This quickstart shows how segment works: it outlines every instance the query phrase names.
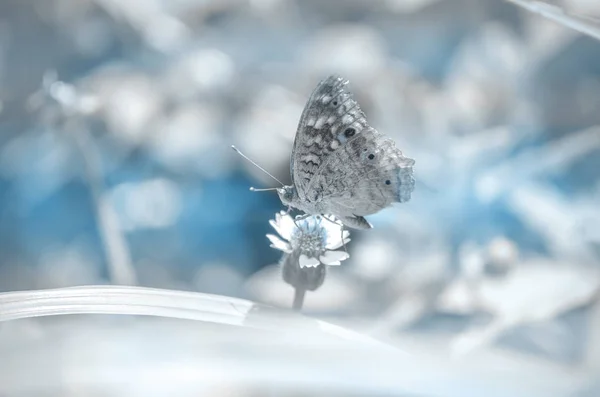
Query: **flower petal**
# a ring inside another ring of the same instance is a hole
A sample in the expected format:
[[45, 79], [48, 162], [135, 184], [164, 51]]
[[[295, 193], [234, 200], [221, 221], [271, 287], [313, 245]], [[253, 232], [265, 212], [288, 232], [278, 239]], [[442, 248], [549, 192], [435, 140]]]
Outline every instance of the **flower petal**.
[[307, 257], [306, 255], [302, 254], [299, 259], [299, 264], [301, 268], [308, 267], [317, 267], [320, 263], [318, 259], [313, 257]]
[[270, 225], [274, 228], [277, 233], [281, 236], [282, 234], [281, 230], [278, 224], [275, 220], [269, 220]]
[[280, 239], [276, 236], [271, 234], [267, 234], [266, 237], [270, 240], [271, 244], [271, 247], [282, 251], [287, 253], [291, 253], [292, 251], [291, 246], [287, 243]]
[[285, 212], [281, 212], [276, 215], [276, 221], [278, 225], [278, 233], [285, 239], [289, 241], [291, 237], [296, 226], [291, 216]]
[[330, 250], [335, 250], [345, 244], [348, 244], [351, 240], [349, 237], [350, 234], [349, 231], [344, 230], [343, 235], [344, 240], [342, 242], [342, 236], [338, 229], [337, 233], [328, 233], [328, 236], [326, 248]]
[[343, 261], [349, 257], [349, 254], [345, 252], [341, 251], [326, 251], [324, 254], [319, 257], [320, 261], [324, 264], [329, 265], [335, 262]]

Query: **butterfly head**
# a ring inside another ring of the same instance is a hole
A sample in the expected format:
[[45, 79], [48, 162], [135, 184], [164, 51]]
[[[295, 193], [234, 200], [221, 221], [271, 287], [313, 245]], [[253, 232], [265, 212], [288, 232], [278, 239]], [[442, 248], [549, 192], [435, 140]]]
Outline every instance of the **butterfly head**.
[[294, 187], [295, 186], [284, 186], [281, 188], [277, 188], [278, 196], [279, 194], [280, 199], [284, 205], [288, 205], [288, 206], [293, 204], [296, 198], [296, 191]]

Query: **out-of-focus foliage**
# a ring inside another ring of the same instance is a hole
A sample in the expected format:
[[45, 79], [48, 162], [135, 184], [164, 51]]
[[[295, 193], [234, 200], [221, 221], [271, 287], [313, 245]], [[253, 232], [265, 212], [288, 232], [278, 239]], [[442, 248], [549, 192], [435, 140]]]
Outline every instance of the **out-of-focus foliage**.
[[[411, 201], [369, 217], [375, 229], [353, 234], [349, 259], [329, 272], [322, 289], [306, 295], [305, 310], [379, 335], [442, 339], [457, 354], [494, 345], [544, 360], [600, 367], [600, 41], [510, 2], [494, 0], [377, 0], [373, 1], [295, 0], [63, 0], [29, 1], [8, 0], [0, 3], [0, 291], [92, 284], [119, 283], [220, 293], [289, 307], [293, 290], [281, 280], [278, 253], [268, 247], [269, 219], [282, 208], [275, 193], [250, 193], [248, 186], [269, 187], [276, 183], [229, 150], [232, 143], [284, 182], [289, 182], [289, 157], [298, 119], [310, 92], [320, 79], [333, 72], [345, 77], [372, 125], [394, 138], [401, 149], [416, 162], [417, 185]], [[593, 25], [600, 14], [600, 1], [564, 0], [552, 2]], [[513, 1], [530, 7], [540, 2]]]

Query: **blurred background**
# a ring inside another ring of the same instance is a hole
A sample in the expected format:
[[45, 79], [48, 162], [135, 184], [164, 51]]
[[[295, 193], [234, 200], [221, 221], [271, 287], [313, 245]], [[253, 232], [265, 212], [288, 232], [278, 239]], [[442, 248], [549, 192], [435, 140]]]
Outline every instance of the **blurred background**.
[[[416, 159], [416, 187], [411, 200], [370, 217], [374, 230], [352, 232], [348, 261], [329, 272], [323, 288], [306, 296], [306, 313], [379, 335], [409, 335], [447, 341], [459, 353], [491, 345], [552, 362], [600, 367], [600, 134], [600, 42], [505, 1], [493, 0], [169, 0], [3, 0], [0, 4], [0, 292], [93, 284], [123, 284], [223, 294], [289, 308], [294, 291], [281, 280], [277, 264], [282, 254], [271, 248], [265, 234], [274, 232], [268, 222], [282, 207], [275, 192], [252, 193], [248, 186], [272, 187], [276, 184], [229, 149], [232, 143], [284, 182], [289, 182], [289, 159], [299, 117], [312, 90], [321, 79], [334, 72], [345, 77], [373, 127], [393, 137], [406, 156]], [[564, 0], [552, 2], [576, 14], [600, 18], [600, 1]]]

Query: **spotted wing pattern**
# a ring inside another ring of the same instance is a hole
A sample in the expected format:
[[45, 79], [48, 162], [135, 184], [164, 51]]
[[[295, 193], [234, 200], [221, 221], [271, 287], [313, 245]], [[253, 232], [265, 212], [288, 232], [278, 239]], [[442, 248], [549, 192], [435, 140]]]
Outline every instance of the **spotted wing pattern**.
[[413, 167], [415, 160], [405, 157], [395, 145], [394, 141], [371, 127], [367, 127], [363, 132], [350, 140], [330, 157], [310, 182], [308, 189], [311, 199], [326, 202], [332, 213], [341, 216], [361, 216], [373, 214], [395, 202], [408, 202], [414, 189]]
[[368, 125], [364, 114], [350, 93], [344, 89], [348, 81], [336, 76], [330, 76], [317, 86], [310, 97], [301, 116], [297, 131], [291, 158], [291, 172], [293, 184], [296, 188], [299, 198], [303, 200], [307, 199], [307, 190], [311, 180], [328, 158], [352, 137], [361, 133]]
[[[395, 202], [405, 202], [409, 200], [414, 189], [413, 168], [414, 160], [404, 156], [392, 139], [372, 128], [367, 122], [365, 115], [350, 93], [344, 88], [348, 81], [336, 76], [330, 76], [319, 84], [313, 92], [304, 110], [299, 123], [291, 159], [291, 167], [292, 179], [300, 201], [304, 203], [320, 203], [319, 208], [339, 217], [353, 218], [375, 213]], [[304, 208], [317, 208], [305, 205]]]

